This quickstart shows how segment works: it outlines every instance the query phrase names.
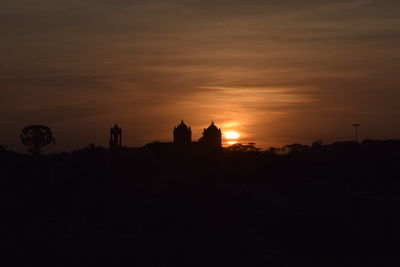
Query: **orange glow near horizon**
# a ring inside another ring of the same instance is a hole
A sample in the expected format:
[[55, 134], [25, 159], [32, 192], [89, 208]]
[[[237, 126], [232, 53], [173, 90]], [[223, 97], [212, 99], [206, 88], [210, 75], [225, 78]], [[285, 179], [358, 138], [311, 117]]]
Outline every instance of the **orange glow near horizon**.
[[224, 135], [227, 140], [227, 142], [226, 143], [230, 145], [234, 145], [234, 144], [238, 143], [238, 138], [239, 140], [240, 134], [238, 132], [231, 130], [229, 131], [227, 131]]

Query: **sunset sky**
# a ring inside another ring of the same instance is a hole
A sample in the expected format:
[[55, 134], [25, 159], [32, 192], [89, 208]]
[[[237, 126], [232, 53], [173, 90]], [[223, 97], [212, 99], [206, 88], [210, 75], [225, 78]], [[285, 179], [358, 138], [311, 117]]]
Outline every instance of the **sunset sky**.
[[327, 142], [352, 139], [354, 135], [352, 123], [360, 123], [360, 139], [400, 139], [400, 0], [343, 0], [335, 1], [313, 0], [159, 0], [0, 0], [0, 143], [14, 150], [22, 150], [18, 135], [23, 127], [32, 124], [43, 124], [52, 128], [59, 151], [79, 148], [91, 143], [106, 146], [110, 127], [117, 123], [123, 128], [123, 144], [127, 146], [141, 146], [149, 142], [172, 140], [172, 130], [182, 119], [193, 129], [193, 137], [196, 141], [212, 120], [224, 133], [232, 130], [240, 133], [240, 142], [254, 142], [263, 148], [294, 143], [309, 144], [317, 139]]

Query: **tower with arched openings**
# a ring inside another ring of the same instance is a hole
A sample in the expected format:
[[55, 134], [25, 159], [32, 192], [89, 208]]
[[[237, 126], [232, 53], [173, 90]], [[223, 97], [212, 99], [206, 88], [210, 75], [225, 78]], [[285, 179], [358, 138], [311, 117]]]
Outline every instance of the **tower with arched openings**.
[[118, 148], [122, 146], [122, 130], [116, 123], [110, 130], [110, 134], [109, 147], [110, 149], [114, 148]]

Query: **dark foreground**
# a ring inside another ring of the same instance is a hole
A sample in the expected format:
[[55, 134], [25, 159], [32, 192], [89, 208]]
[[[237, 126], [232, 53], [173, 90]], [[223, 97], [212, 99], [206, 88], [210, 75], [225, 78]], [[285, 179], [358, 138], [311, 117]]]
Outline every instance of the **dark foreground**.
[[71, 153], [36, 158], [7, 152], [1, 152], [1, 202], [2, 220], [0, 232], [2, 253], [13, 261], [6, 266], [268, 266], [400, 266], [400, 210], [399, 143], [371, 143], [361, 145], [347, 144], [335, 147], [321, 147], [292, 153], [286, 156], [277, 156], [270, 153], [242, 152], [201, 153], [158, 151], [126, 151], [112, 152], [94, 148]]

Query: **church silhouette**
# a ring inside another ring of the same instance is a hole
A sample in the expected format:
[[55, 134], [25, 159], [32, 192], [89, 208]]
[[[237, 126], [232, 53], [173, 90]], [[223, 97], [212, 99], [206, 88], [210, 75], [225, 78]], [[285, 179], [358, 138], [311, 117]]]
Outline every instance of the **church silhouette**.
[[[145, 145], [144, 148], [164, 147], [173, 148], [196, 148], [206, 150], [218, 150], [222, 148], [222, 134], [221, 129], [216, 126], [213, 121], [211, 123], [209, 127], [204, 129], [202, 136], [197, 142], [192, 142], [192, 131], [190, 127], [185, 124], [183, 119], [180, 124], [174, 127], [173, 132], [173, 142], [155, 142]], [[116, 123], [115, 126], [110, 129], [110, 135], [109, 148], [113, 149], [122, 148], [122, 130]]]
[[[222, 138], [222, 134], [221, 129], [217, 128], [213, 121], [210, 126], [203, 130], [203, 135], [198, 142], [201, 146], [210, 148], [214, 148], [216, 149], [221, 148]], [[173, 134], [174, 138], [174, 144], [179, 145], [189, 145], [193, 143], [191, 139], [191, 128], [186, 125], [182, 119], [180, 124], [174, 128]]]

